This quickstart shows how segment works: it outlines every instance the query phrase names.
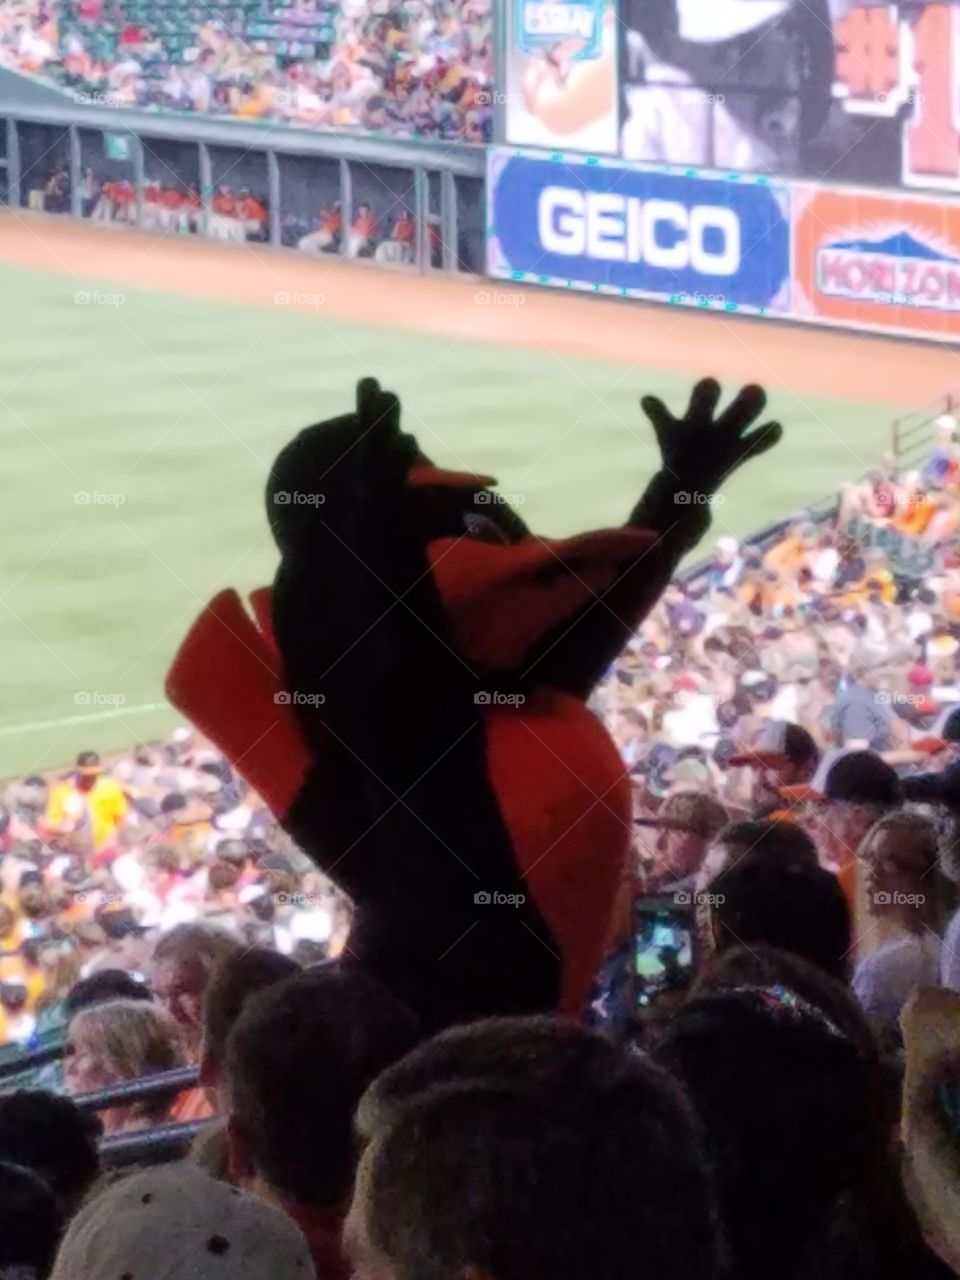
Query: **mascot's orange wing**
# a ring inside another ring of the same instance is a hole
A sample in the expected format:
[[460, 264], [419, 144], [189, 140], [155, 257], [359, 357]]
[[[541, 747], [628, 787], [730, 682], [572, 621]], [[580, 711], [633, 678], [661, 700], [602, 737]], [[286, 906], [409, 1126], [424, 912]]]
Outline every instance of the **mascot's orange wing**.
[[[282, 679], [281, 665], [271, 640], [254, 624], [236, 591], [227, 590], [215, 597], [190, 629], [167, 676], [166, 691], [170, 702], [219, 748], [262, 797], [273, 813], [282, 819], [302, 786], [311, 763], [291, 710]], [[269, 592], [257, 593], [254, 606], [259, 616], [269, 605]]]
[[531, 538], [515, 544], [488, 543], [468, 538], [446, 538], [433, 541], [429, 549], [433, 573], [445, 605], [447, 621], [456, 652], [477, 672], [523, 672], [525, 659], [541, 640], [595, 601], [598, 610], [606, 607], [598, 598], [615, 584], [617, 579], [657, 545], [659, 535], [649, 530], [623, 528], [589, 533], [564, 540]]

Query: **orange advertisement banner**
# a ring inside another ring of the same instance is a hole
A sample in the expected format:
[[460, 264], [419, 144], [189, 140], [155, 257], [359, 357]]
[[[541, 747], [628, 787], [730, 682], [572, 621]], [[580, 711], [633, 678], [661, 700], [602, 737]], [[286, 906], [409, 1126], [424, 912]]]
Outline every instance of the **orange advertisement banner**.
[[824, 320], [856, 328], [867, 328], [941, 340], [960, 336], [960, 204], [940, 200], [798, 185], [793, 191], [793, 312], [797, 317]]

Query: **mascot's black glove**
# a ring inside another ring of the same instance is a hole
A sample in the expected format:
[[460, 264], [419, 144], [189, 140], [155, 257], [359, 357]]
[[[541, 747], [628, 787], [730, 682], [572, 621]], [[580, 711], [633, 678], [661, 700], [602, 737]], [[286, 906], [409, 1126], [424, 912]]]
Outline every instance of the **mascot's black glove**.
[[675, 417], [660, 398], [646, 395], [640, 404], [653, 426], [662, 455], [662, 468], [654, 477], [631, 516], [631, 525], [656, 529], [664, 536], [676, 537], [692, 546], [701, 538], [710, 522], [709, 503], [727, 477], [750, 459], [769, 451], [782, 438], [781, 424], [771, 421], [751, 430], [766, 407], [766, 393], [757, 385], [744, 386], [727, 408], [717, 414], [722, 389], [716, 379], [705, 378], [695, 386], [684, 417]]

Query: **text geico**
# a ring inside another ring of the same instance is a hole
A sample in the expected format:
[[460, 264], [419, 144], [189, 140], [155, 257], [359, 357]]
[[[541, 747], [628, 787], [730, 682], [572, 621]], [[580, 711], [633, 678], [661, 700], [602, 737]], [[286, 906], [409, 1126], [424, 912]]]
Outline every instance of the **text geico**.
[[545, 251], [566, 256], [639, 263], [672, 271], [690, 269], [708, 276], [728, 276], [737, 273], [741, 263], [741, 237], [739, 217], [732, 209], [721, 206], [700, 205], [689, 208], [676, 201], [580, 191], [551, 185], [541, 192], [538, 207], [539, 238]]

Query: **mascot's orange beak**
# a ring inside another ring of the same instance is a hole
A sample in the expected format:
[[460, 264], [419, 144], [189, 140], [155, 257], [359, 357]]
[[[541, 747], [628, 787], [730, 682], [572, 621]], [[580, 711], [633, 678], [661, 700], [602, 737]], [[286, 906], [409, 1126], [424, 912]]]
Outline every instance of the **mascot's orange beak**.
[[494, 478], [470, 473], [444, 470], [427, 463], [414, 465], [407, 473], [407, 483], [412, 486], [421, 487], [435, 487], [478, 490], [495, 486], [497, 482]]

